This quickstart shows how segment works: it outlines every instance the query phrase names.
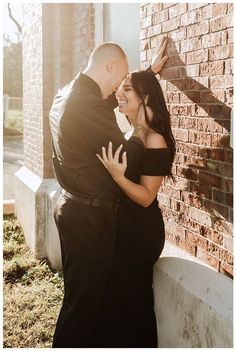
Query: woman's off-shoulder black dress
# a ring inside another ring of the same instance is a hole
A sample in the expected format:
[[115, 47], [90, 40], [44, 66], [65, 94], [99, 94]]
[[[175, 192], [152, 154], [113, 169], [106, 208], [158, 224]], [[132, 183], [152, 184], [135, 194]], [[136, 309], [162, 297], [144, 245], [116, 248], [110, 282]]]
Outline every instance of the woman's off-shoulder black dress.
[[[153, 266], [158, 259], [163, 249], [165, 240], [165, 235], [164, 224], [160, 208], [159, 207], [156, 198], [150, 206], [145, 208], [132, 201], [125, 195], [123, 195], [118, 206], [118, 223], [117, 244], [116, 253], [109, 283], [106, 293], [104, 306], [99, 323], [97, 331], [98, 339], [98, 347], [119, 347], [123, 348], [154, 347], [158, 347], [156, 319], [154, 312], [154, 303], [152, 283], [153, 279]], [[170, 148], [162, 148], [160, 149], [146, 149], [146, 157], [141, 168], [137, 174], [129, 175], [130, 179], [139, 184], [140, 175], [157, 176], [166, 176], [171, 174]]]

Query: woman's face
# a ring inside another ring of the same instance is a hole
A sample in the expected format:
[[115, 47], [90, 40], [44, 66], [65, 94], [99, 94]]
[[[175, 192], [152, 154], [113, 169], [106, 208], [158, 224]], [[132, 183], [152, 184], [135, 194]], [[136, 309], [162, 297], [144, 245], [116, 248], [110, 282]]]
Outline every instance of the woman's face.
[[132, 123], [134, 123], [141, 103], [141, 100], [134, 90], [133, 86], [132, 85], [130, 77], [127, 77], [122, 83], [118, 89], [116, 95], [117, 101], [118, 99], [119, 111], [121, 112], [128, 116], [131, 120]]

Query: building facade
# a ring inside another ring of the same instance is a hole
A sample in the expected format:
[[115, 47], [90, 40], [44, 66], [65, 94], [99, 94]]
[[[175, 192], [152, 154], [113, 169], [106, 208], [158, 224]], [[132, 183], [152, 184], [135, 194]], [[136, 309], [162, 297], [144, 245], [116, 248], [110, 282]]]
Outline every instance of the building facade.
[[27, 242], [33, 251], [40, 256], [47, 256], [55, 267], [60, 265], [59, 244], [53, 219], [53, 205], [58, 194], [59, 187], [53, 175], [51, 158], [52, 152], [48, 113], [57, 89], [66, 84], [80, 71], [84, 69], [94, 46], [106, 40], [116, 41], [123, 46], [129, 57], [131, 69], [144, 69], [149, 66], [161, 35], [165, 35], [169, 39], [166, 51], [169, 57], [159, 77], [171, 117], [172, 126], [177, 145], [177, 151], [173, 169], [175, 181], [169, 180], [165, 181], [158, 195], [158, 199], [165, 219], [167, 244], [176, 249], [180, 258], [185, 253], [189, 259], [213, 268], [214, 272], [232, 278], [233, 274], [233, 160], [232, 137], [233, 83], [233, 3], [194, 3], [96, 4], [90, 3], [52, 4], [26, 3], [24, 7], [23, 43], [24, 147], [24, 166], [16, 175], [16, 211], [24, 230]]

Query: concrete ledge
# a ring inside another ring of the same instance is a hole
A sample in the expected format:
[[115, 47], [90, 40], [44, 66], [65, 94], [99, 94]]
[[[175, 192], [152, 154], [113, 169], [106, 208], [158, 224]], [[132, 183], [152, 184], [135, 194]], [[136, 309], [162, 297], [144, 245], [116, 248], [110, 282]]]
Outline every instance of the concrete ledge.
[[[21, 167], [18, 172], [15, 173], [15, 209], [18, 220], [22, 226], [27, 244], [35, 255], [40, 258], [47, 257], [54, 268], [60, 268], [60, 246], [59, 239], [53, 216], [53, 207], [57, 197], [57, 193], [60, 189], [58, 182], [54, 179], [42, 179], [25, 167]], [[51, 195], [54, 194], [55, 198]]]
[[4, 200], [3, 203], [3, 214], [9, 215], [10, 214], [14, 214], [15, 212], [15, 200], [13, 199], [9, 200]]
[[[157, 319], [159, 343], [159, 347], [168, 348], [228, 348], [233, 347], [233, 281], [230, 279], [196, 260], [193, 260], [191, 256], [183, 254], [189, 258], [167, 257], [162, 256], [154, 268], [154, 284], [155, 310]], [[170, 243], [166, 244], [170, 247]]]

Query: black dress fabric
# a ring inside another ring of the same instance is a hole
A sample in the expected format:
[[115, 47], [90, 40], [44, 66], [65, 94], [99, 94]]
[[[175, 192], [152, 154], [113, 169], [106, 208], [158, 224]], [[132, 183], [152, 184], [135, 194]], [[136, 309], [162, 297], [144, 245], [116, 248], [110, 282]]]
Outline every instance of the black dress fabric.
[[[132, 201], [125, 195], [123, 195], [118, 206], [118, 230], [115, 257], [106, 297], [106, 301], [97, 331], [98, 338], [97, 345], [99, 347], [144, 348], [158, 347], [156, 319], [154, 312], [154, 304], [152, 283], [153, 277], [153, 266], [158, 259], [163, 249], [165, 240], [165, 234], [163, 218], [156, 199], [149, 207], [145, 208]], [[170, 148], [164, 149], [146, 149], [146, 159], [139, 174], [165, 176], [171, 174], [171, 165]], [[136, 173], [131, 177], [134, 182], [139, 183], [140, 175]]]

